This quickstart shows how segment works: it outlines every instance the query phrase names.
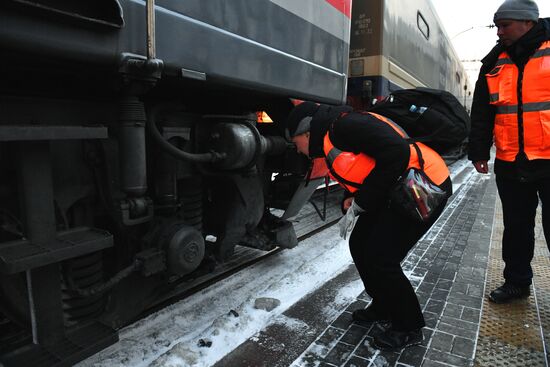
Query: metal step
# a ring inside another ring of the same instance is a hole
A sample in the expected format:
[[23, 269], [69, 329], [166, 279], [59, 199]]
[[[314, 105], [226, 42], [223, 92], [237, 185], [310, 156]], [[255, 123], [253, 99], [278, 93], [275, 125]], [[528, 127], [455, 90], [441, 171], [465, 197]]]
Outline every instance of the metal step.
[[0, 273], [12, 274], [47, 265], [60, 262], [68, 259], [80, 256], [109, 247], [113, 246], [113, 237], [109, 232], [94, 228], [81, 227], [70, 230], [59, 232], [56, 239], [50, 243], [32, 243], [26, 239], [7, 242], [0, 244]]

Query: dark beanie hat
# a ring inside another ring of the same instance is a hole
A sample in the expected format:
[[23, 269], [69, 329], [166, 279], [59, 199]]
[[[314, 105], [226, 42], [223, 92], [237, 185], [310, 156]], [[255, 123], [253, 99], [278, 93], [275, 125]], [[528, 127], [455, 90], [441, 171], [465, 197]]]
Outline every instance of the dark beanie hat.
[[539, 17], [539, 12], [537, 4], [531, 0], [505, 0], [498, 9], [494, 16], [493, 22], [504, 19], [519, 20], [529, 20], [537, 22]]
[[286, 120], [286, 129], [287, 137], [290, 138], [304, 133], [310, 130], [310, 125], [313, 115], [318, 111], [319, 105], [315, 103], [311, 102], [302, 102], [302, 103], [293, 108], [288, 116]]

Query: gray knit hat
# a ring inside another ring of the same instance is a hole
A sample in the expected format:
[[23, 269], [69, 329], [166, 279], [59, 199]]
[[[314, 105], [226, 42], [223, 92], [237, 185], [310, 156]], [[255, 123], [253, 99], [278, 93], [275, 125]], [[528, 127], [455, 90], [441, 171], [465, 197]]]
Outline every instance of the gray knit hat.
[[505, 0], [498, 9], [494, 16], [493, 22], [504, 19], [519, 20], [531, 20], [537, 22], [539, 16], [539, 12], [537, 4], [531, 0]]
[[286, 120], [286, 133], [288, 141], [293, 137], [304, 133], [310, 131], [310, 126], [313, 116], [317, 111], [319, 109], [319, 105], [313, 102], [306, 101], [293, 108]]

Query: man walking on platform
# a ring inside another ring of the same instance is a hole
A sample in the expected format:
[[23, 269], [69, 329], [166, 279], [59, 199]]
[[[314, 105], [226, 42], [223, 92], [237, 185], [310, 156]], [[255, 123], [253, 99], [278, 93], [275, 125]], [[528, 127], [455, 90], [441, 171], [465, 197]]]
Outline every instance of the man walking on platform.
[[534, 232], [536, 211], [540, 197], [542, 204], [542, 221], [546, 241], [550, 240], [550, 145], [550, 18], [539, 19], [538, 5], [532, 0], [505, 0], [495, 13], [494, 17], [499, 42], [482, 61], [482, 65], [475, 89], [471, 115], [472, 127], [469, 140], [469, 158], [478, 172], [488, 173], [489, 152], [494, 139], [496, 154], [494, 167], [498, 192], [502, 203], [504, 226], [502, 254], [505, 263], [504, 274], [504, 284], [490, 293], [489, 300], [496, 303], [505, 303], [515, 299], [529, 297], [533, 273], [530, 265], [534, 252]]
[[394, 122], [379, 115], [362, 112], [353, 112], [349, 107], [334, 107], [305, 102], [293, 108], [286, 122], [287, 132], [299, 152], [311, 158], [325, 158], [332, 175], [351, 194], [342, 204], [346, 214], [341, 221], [341, 234], [345, 238], [350, 230], [349, 244], [352, 257], [368, 294], [373, 298], [369, 308], [355, 311], [352, 316], [355, 322], [371, 322], [390, 321], [392, 326], [374, 338], [374, 346], [383, 349], [400, 348], [418, 344], [423, 341], [422, 328], [425, 324], [422, 312], [413, 288], [399, 265], [408, 252], [428, 230], [442, 212], [448, 196], [435, 206], [433, 214], [426, 222], [421, 222], [402, 213], [395, 202], [389, 202], [390, 191], [409, 167], [423, 168], [423, 172], [448, 195], [453, 191], [446, 164], [437, 153], [423, 144], [410, 144]]

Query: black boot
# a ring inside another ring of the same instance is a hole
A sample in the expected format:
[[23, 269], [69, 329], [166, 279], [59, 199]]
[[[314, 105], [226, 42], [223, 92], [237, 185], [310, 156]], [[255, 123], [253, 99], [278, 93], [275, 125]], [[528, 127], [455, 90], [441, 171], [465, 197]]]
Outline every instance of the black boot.
[[407, 347], [421, 344], [423, 340], [423, 334], [421, 329], [417, 329], [412, 331], [398, 331], [390, 328], [379, 334], [374, 337], [373, 343], [376, 348], [384, 350], [393, 349], [403, 348]]
[[530, 293], [530, 286], [518, 286], [508, 283], [504, 283], [503, 285], [497, 288], [491, 292], [488, 298], [491, 301], [498, 304], [507, 303], [515, 299], [520, 299], [529, 297]]
[[378, 311], [371, 305], [365, 309], [361, 309], [353, 311], [352, 316], [353, 321], [360, 324], [371, 323], [376, 322], [385, 323], [389, 322], [389, 315], [383, 314]]

